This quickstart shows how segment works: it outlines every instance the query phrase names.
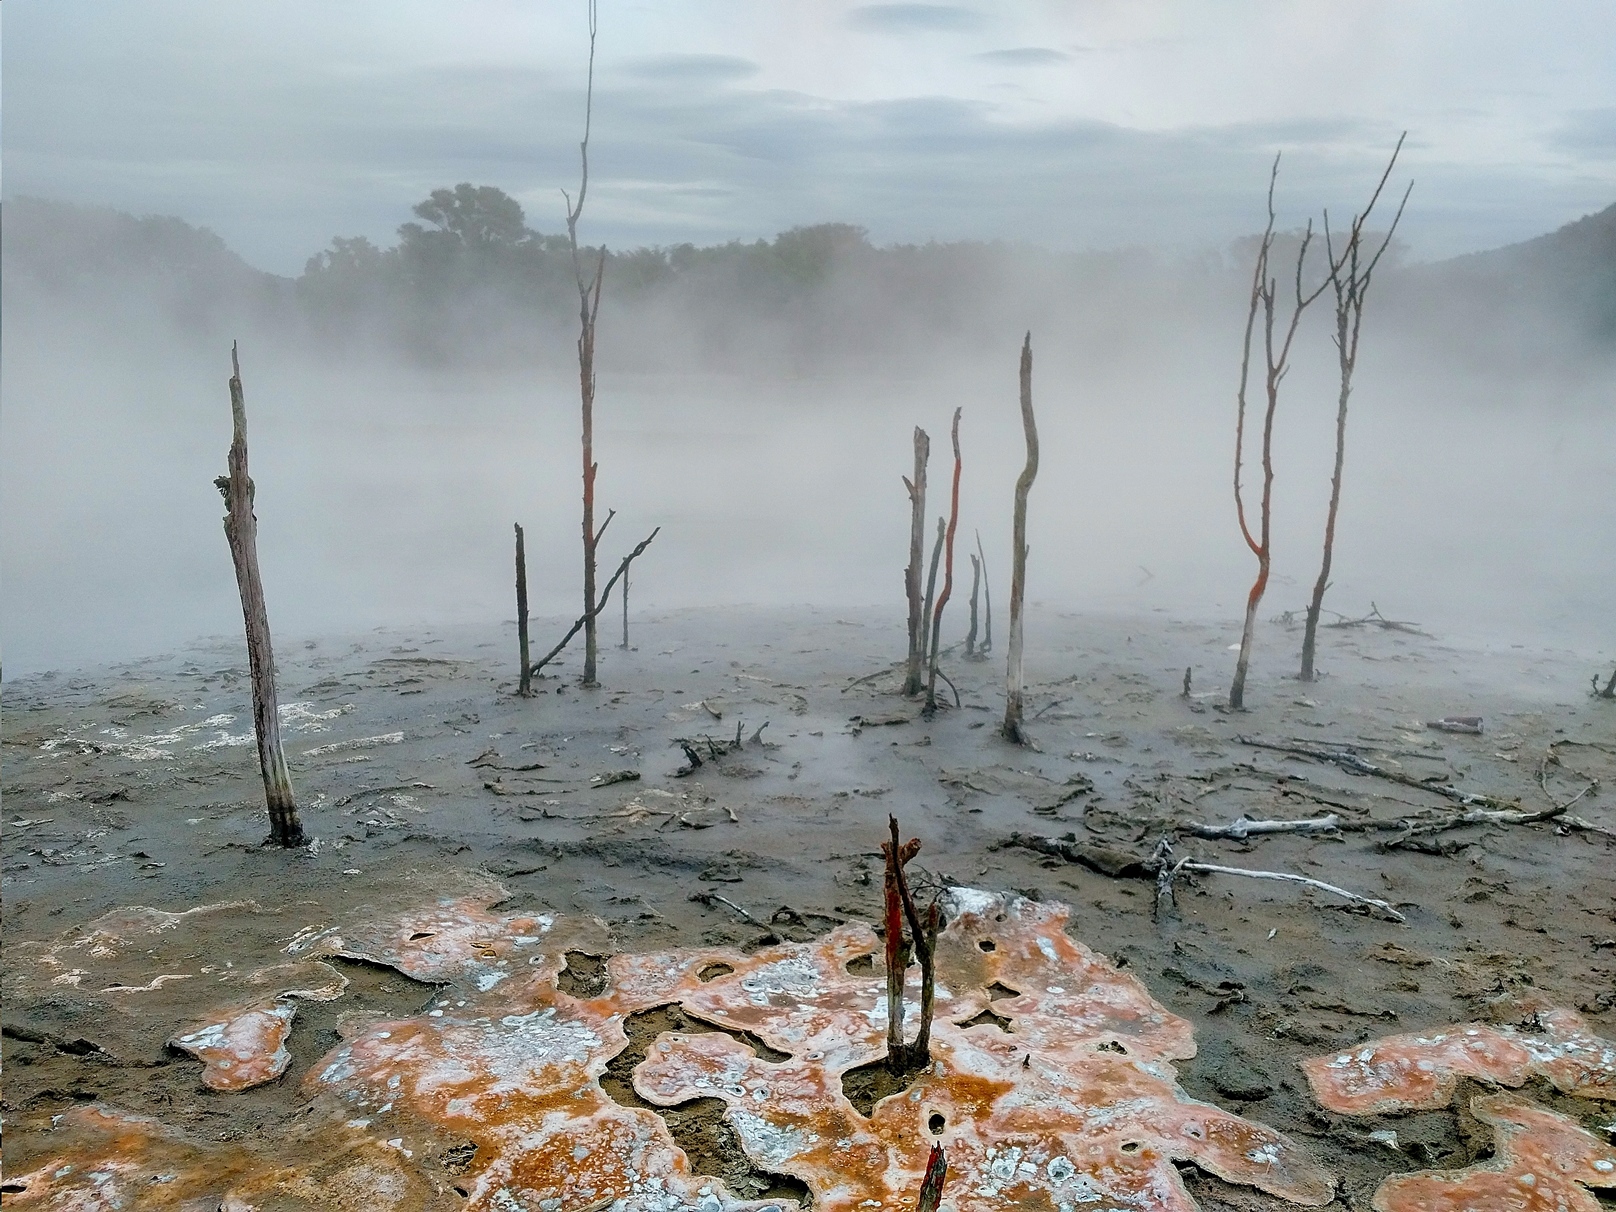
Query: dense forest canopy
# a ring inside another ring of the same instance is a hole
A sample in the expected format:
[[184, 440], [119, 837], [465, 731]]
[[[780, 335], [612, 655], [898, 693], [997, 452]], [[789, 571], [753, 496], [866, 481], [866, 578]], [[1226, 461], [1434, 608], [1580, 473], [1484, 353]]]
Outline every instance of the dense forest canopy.
[[[898, 374], [948, 356], [964, 358], [1004, 346], [1029, 326], [1067, 334], [1061, 348], [1074, 357], [1160, 341], [1221, 340], [1248, 284], [1248, 240], [1196, 256], [1155, 251], [1058, 252], [1001, 241], [874, 246], [860, 226], [829, 223], [783, 231], [772, 239], [606, 251], [602, 357], [605, 370], [695, 370], [818, 374], [886, 368]], [[375, 350], [421, 362], [562, 365], [569, 359], [576, 298], [567, 238], [532, 229], [518, 201], [496, 187], [461, 183], [419, 201], [389, 248], [361, 236], [333, 238], [294, 281], [253, 270], [211, 232], [171, 217], [143, 217], [23, 197], [4, 204], [4, 281], [10, 301], [108, 304], [115, 314], [160, 312], [199, 335], [246, 322], [275, 326], [329, 351]], [[1438, 264], [1389, 266], [1382, 322], [1404, 342], [1460, 358], [1525, 362], [1616, 352], [1616, 205], [1535, 240]]]

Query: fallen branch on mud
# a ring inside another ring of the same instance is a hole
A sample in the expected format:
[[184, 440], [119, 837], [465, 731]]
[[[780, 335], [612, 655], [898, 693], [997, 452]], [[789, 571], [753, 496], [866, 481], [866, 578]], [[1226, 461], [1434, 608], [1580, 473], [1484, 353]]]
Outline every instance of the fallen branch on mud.
[[1296, 883], [1336, 895], [1349, 901], [1381, 910], [1392, 920], [1403, 924], [1407, 919], [1386, 901], [1361, 895], [1319, 880], [1291, 873], [1266, 871], [1230, 867], [1184, 859], [1172, 865], [1167, 884], [1167, 899], [1172, 901], [1172, 879], [1181, 871], [1200, 873], [1234, 875], [1276, 881]]
[[[536, 674], [559, 655], [581, 629], [605, 610], [612, 590], [620, 578], [626, 575], [632, 562], [645, 551], [660, 531], [658, 526], [624, 558], [600, 594], [598, 602], [591, 611], [577, 620], [561, 640], [551, 651], [530, 667], [529, 674]], [[609, 513], [607, 523], [612, 519]]]
[[769, 926], [753, 916], [743, 907], [715, 892], [707, 891], [699, 891], [690, 895], [689, 901], [710, 906], [721, 905], [731, 910], [749, 924], [767, 932], [771, 938], [775, 937]]
[[1337, 621], [1321, 625], [1329, 629], [1349, 629], [1370, 626], [1378, 627], [1384, 630], [1393, 630], [1422, 636], [1429, 635], [1416, 624], [1408, 621], [1388, 619], [1379, 610], [1377, 605], [1371, 602], [1371, 612], [1360, 618], [1350, 618], [1339, 615]]
[[[1381, 910], [1395, 921], [1402, 922], [1407, 919], [1387, 902], [1348, 891], [1335, 885], [1297, 874], [1236, 868], [1184, 859], [1173, 862], [1171, 838], [1163, 837], [1150, 858], [1075, 844], [1075, 839], [1058, 839], [1015, 833], [995, 848], [1015, 846], [1059, 857], [1113, 877], [1155, 878], [1158, 886], [1158, 905], [1173, 903], [1173, 882], [1179, 872], [1235, 875], [1302, 884]], [[1102, 865], [1102, 856], [1111, 860]]]
[[1309, 745], [1273, 743], [1243, 736], [1236, 736], [1238, 743], [1251, 747], [1300, 756], [1334, 764], [1352, 773], [1378, 777], [1407, 786], [1431, 792], [1467, 806], [1499, 810], [1513, 810], [1518, 808], [1518, 802], [1480, 793], [1463, 792], [1450, 784], [1420, 779], [1375, 765], [1349, 749], [1327, 749]]
[[1193, 822], [1183, 822], [1177, 827], [1181, 831], [1200, 838], [1245, 840], [1250, 835], [1289, 833], [1315, 833], [1340, 831], [1342, 827], [1341, 817], [1333, 813], [1322, 817], [1299, 820], [1254, 820], [1243, 816], [1228, 825], [1212, 825]]

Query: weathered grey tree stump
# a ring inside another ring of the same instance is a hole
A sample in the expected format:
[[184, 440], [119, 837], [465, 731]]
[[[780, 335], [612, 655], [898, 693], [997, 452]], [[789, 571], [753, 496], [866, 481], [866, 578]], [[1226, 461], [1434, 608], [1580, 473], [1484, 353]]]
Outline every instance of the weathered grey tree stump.
[[291, 848], [305, 843], [280, 735], [274, 660], [256, 548], [256, 520], [253, 510], [255, 488], [249, 475], [244, 396], [236, 345], [232, 346], [232, 376], [229, 381], [233, 423], [233, 438], [228, 457], [229, 474], [215, 479], [228, 508], [223, 525], [233, 559], [242, 604], [252, 686], [255, 734], [271, 829], [267, 842]]

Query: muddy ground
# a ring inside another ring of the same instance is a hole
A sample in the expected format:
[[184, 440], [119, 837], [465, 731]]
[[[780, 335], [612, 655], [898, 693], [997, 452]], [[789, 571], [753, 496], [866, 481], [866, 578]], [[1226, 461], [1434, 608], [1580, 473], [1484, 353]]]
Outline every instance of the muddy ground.
[[[1460, 808], [1433, 792], [1242, 742], [1348, 747], [1384, 769], [1546, 809], [1601, 781], [1568, 814], [1616, 830], [1616, 704], [1589, 695], [1587, 659], [1563, 652], [1461, 646], [1430, 636], [1365, 627], [1324, 632], [1317, 684], [1288, 679], [1299, 633], [1265, 623], [1245, 713], [1219, 709], [1233, 661], [1234, 624], [1029, 612], [1027, 713], [1036, 751], [1000, 740], [1003, 661], [946, 661], [963, 703], [927, 719], [897, 692], [902, 623], [888, 612], [728, 609], [661, 614], [635, 621], [633, 650], [603, 649], [600, 689], [580, 690], [573, 654], [526, 700], [514, 696], [514, 629], [388, 632], [282, 647], [280, 676], [293, 778], [315, 846], [289, 853], [266, 849], [243, 650], [236, 639], [113, 668], [33, 677], [7, 686], [3, 735], [4, 942], [8, 969], [22, 941], [47, 939], [119, 905], [172, 909], [250, 898], [266, 913], [220, 916], [217, 957], [243, 956], [365, 906], [425, 899], [481, 870], [509, 889], [508, 907], [598, 915], [621, 950], [811, 937], [850, 917], [878, 921], [887, 813], [920, 839], [923, 877], [1070, 902], [1077, 936], [1138, 974], [1161, 1003], [1194, 1022], [1201, 1054], [1179, 1068], [1187, 1090], [1306, 1141], [1345, 1181], [1338, 1207], [1364, 1208], [1388, 1172], [1466, 1163], [1488, 1145], [1458, 1110], [1356, 1120], [1321, 1112], [1308, 1095], [1298, 1061], [1370, 1037], [1513, 1013], [1532, 996], [1581, 1010], [1598, 1033], [1616, 1038], [1616, 839], [1562, 822], [1483, 824], [1411, 837], [1396, 821]], [[161, 1116], [207, 1138], [274, 1144], [300, 1107], [300, 1077], [336, 1040], [336, 1016], [361, 1008], [413, 1014], [433, 991], [392, 971], [352, 964], [344, 1000], [301, 1006], [286, 1077], [243, 1095], [204, 1091], [198, 1062], [174, 1052], [131, 1058], [98, 1040], [96, 1007], [71, 1000], [5, 1003], [5, 1170], [14, 1174], [42, 1152], [49, 1116], [88, 1099]], [[1307, 875], [1393, 904], [1406, 923], [1315, 891], [1227, 875], [1179, 876], [1175, 911], [1155, 914], [1155, 880], [1129, 860], [1148, 858], [1166, 833], [1177, 857]], [[1347, 829], [1320, 836], [1192, 837], [1182, 823], [1311, 817], [1333, 812]], [[1190, 1186], [1206, 1209], [1272, 1207], [1273, 1201], [1196, 1172]], [[1079, 862], [1003, 844], [1015, 833], [1072, 839]], [[1593, 1127], [1616, 1121], [1616, 1107], [1538, 1092]], [[1426, 720], [1479, 714], [1481, 736], [1431, 731]], [[687, 774], [683, 739], [704, 761]], [[560, 625], [535, 623], [539, 648]], [[1369, 1137], [1393, 1128], [1397, 1150]]]

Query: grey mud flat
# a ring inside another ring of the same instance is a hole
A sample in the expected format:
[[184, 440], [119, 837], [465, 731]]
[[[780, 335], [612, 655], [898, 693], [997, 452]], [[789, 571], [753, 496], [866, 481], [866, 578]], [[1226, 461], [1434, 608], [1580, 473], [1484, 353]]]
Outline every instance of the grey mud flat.
[[[736, 608], [652, 614], [634, 621], [635, 650], [603, 649], [600, 689], [578, 688], [575, 653], [516, 698], [514, 628], [389, 630], [280, 647], [287, 753], [311, 848], [267, 849], [243, 649], [227, 639], [129, 665], [32, 677], [7, 686], [3, 732], [4, 947], [53, 937], [118, 905], [171, 909], [251, 898], [284, 936], [367, 905], [425, 900], [482, 872], [509, 890], [507, 906], [600, 916], [623, 951], [705, 943], [755, 946], [767, 933], [706, 892], [728, 899], [780, 938], [809, 938], [852, 916], [878, 922], [887, 813], [923, 842], [916, 878], [1021, 892], [1074, 905], [1073, 933], [1135, 972], [1164, 1005], [1194, 1022], [1201, 1053], [1179, 1068], [1188, 1091], [1303, 1140], [1345, 1180], [1339, 1207], [1361, 1207], [1391, 1171], [1468, 1164], [1486, 1142], [1456, 1110], [1357, 1120], [1322, 1112], [1308, 1095], [1298, 1062], [1372, 1037], [1478, 1019], [1533, 995], [1583, 1012], [1597, 1033], [1616, 1038], [1616, 841], [1553, 824], [1473, 826], [1432, 836], [1425, 849], [1383, 849], [1398, 818], [1453, 806], [1436, 794], [1239, 743], [1238, 737], [1355, 748], [1373, 762], [1541, 809], [1601, 780], [1571, 812], [1616, 829], [1616, 706], [1587, 695], [1588, 660], [1567, 653], [1459, 646], [1426, 636], [1367, 629], [1322, 631], [1317, 684], [1291, 680], [1300, 632], [1261, 624], [1245, 713], [1223, 712], [1236, 626], [1149, 616], [1068, 615], [1028, 609], [1027, 750], [1001, 740], [1003, 660], [943, 659], [964, 700], [927, 721], [899, 692], [905, 643], [900, 611]], [[415, 1013], [431, 991], [391, 971], [351, 965], [346, 999], [300, 1008], [286, 1077], [240, 1096], [206, 1092], [190, 1057], [113, 1064], [89, 1033], [69, 1040], [10, 1004], [5, 1007], [5, 1170], [16, 1173], [47, 1147], [38, 1128], [69, 1105], [98, 1099], [214, 1138], [273, 1142], [302, 1105], [301, 1076], [335, 1041], [339, 1013]], [[1307, 875], [1397, 905], [1406, 925], [1297, 887], [1224, 876], [1179, 877], [1176, 915], [1153, 919], [1154, 884], [1001, 844], [1013, 833], [1072, 837], [1093, 850], [1147, 856], [1175, 822], [1314, 817], [1331, 811], [1363, 831], [1176, 840], [1177, 857]], [[1206, 1209], [1267, 1207], [1254, 1196], [1196, 1172], [1190, 1187]], [[1536, 1091], [1550, 1103], [1603, 1124], [1616, 1109]], [[1426, 730], [1424, 720], [1481, 715], [1481, 736]], [[220, 961], [261, 943], [219, 932]], [[561, 623], [539, 619], [532, 628], [539, 647]], [[686, 775], [682, 739], [705, 760]], [[1194, 669], [1194, 695], [1180, 695], [1185, 666]], [[1554, 741], [1560, 764], [1539, 765]]]

